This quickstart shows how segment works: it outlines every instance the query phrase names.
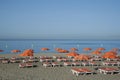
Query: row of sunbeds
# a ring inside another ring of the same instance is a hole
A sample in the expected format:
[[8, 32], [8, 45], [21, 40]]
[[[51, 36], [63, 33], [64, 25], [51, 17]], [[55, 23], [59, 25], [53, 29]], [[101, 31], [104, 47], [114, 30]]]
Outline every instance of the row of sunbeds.
[[[93, 74], [91, 75], [96, 74], [97, 74], [97, 73], [87, 68], [71, 68], [71, 72], [75, 75], [77, 76], [82, 75]], [[102, 68], [98, 68], [99, 73], [104, 74], [112, 74], [110, 75], [116, 74], [120, 74], [120, 70], [116, 68], [104, 67], [100, 67]]]

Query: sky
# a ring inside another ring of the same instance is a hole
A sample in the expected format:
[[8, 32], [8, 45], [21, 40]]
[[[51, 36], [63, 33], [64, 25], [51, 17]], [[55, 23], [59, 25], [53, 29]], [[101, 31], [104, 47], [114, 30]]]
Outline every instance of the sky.
[[120, 39], [120, 4], [119, 6], [120, 0], [0, 0], [0, 39]]

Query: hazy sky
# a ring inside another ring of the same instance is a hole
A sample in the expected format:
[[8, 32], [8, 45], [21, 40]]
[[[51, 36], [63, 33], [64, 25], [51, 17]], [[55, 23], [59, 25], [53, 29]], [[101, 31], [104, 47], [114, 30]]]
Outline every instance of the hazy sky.
[[54, 39], [58, 38], [60, 39], [64, 38], [67, 39], [71, 38], [71, 39], [75, 38], [82, 39], [120, 39], [120, 0], [0, 0], [0, 39], [13, 38], [24, 38], [29, 39], [29, 38], [33, 39], [37, 38], [38, 39], [44, 39], [49, 38]]

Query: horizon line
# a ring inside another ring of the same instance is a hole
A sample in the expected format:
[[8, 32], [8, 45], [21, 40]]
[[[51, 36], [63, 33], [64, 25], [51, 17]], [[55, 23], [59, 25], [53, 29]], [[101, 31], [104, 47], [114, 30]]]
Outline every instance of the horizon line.
[[120, 40], [120, 39], [81, 39], [75, 38], [73, 39], [69, 38], [71, 39], [66, 39], [62, 38], [64, 39], [59, 38], [61, 39], [57, 39], [55, 38], [56, 39], [46, 38], [41, 39], [39, 38], [34, 38], [36, 39], [28, 38], [29, 39], [25, 38], [27, 39], [23, 38], [24, 39], [20, 38], [19, 39], [17, 38], [10, 38], [6, 39], [0, 39], [1, 40]]

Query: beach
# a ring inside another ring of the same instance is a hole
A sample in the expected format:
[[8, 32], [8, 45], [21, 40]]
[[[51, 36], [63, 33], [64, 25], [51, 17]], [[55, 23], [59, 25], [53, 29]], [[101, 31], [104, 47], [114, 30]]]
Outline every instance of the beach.
[[0, 80], [120, 80], [120, 21], [120, 0], [0, 0]]
[[[97, 74], [91, 75], [82, 75], [76, 76], [72, 74], [71, 70], [72, 66], [68, 66], [56, 67], [49, 67], [45, 68], [42, 64], [41, 62], [37, 62], [33, 64], [37, 65], [37, 67], [23, 68], [19, 68], [19, 63], [10, 63], [6, 64], [0, 63], [0, 80], [84, 80], [82, 79], [87, 80], [119, 80], [120, 76], [120, 74], [115, 74], [113, 75], [107, 74], [108, 75], [102, 74], [101, 75], [98, 71]], [[46, 54], [42, 53], [38, 53], [34, 55], [35, 57], [44, 56], [51, 56], [55, 55], [58, 56], [56, 55], [62, 56], [66, 56], [65, 53], [60, 53], [62, 54], [58, 53], [59, 54], [54, 53], [56, 54], [52, 53]], [[9, 57], [7, 58], [14, 57], [18, 57], [18, 54], [14, 54], [10, 53], [12, 54], [0, 54], [0, 57]], [[94, 68], [97, 66], [86, 66], [84, 67], [88, 68], [94, 71]], [[85, 66], [76, 66], [79, 67], [77, 68], [83, 67]], [[112, 66], [117, 68], [119, 66]]]

